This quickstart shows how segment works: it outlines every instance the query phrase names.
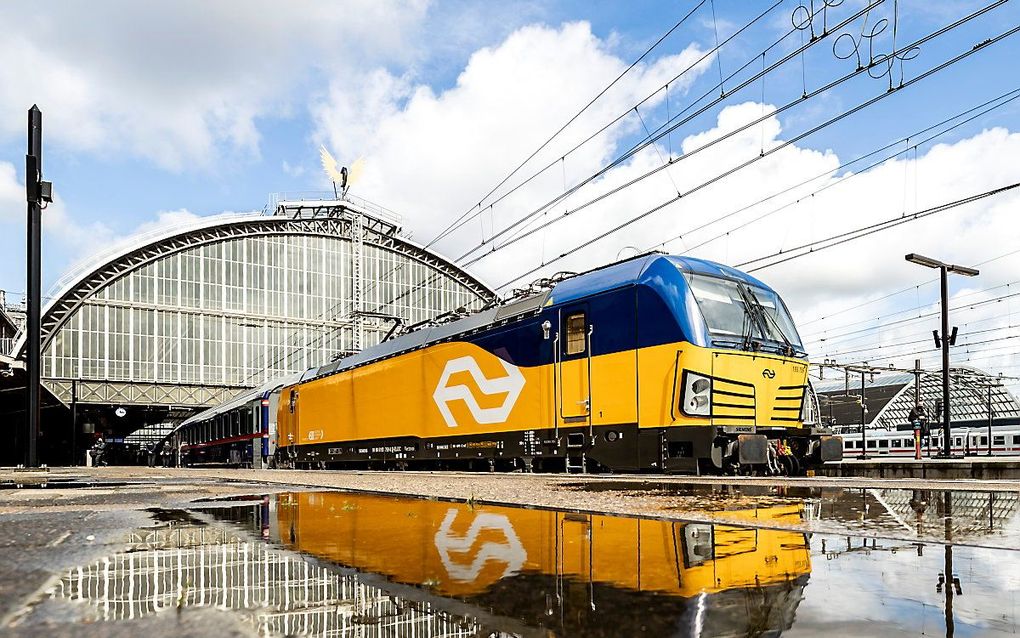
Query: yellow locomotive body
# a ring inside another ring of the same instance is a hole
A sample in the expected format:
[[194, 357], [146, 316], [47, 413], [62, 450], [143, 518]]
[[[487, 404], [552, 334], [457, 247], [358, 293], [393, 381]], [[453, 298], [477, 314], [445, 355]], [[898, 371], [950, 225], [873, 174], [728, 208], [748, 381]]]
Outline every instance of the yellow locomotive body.
[[[546, 468], [594, 465], [612, 469], [696, 471], [706, 466], [722, 469], [725, 464], [779, 468], [781, 457], [789, 458], [787, 470], [841, 451], [841, 444], [827, 445], [824, 432], [804, 426], [802, 416], [807, 398], [807, 362], [791, 325], [782, 345], [746, 335], [712, 335], [694, 299], [668, 299], [669, 283], [687, 282], [689, 261], [654, 255], [569, 280], [514, 307], [493, 309], [489, 315], [423, 329], [320, 369], [282, 390], [277, 421], [278, 449], [283, 461], [312, 465], [355, 461], [416, 463], [480, 460], [502, 465], [538, 462]], [[771, 290], [771, 312], [786, 312]], [[749, 285], [711, 275], [727, 285]], [[665, 275], [673, 275], [674, 282], [661, 283]], [[761, 309], [760, 326], [769, 326]]]

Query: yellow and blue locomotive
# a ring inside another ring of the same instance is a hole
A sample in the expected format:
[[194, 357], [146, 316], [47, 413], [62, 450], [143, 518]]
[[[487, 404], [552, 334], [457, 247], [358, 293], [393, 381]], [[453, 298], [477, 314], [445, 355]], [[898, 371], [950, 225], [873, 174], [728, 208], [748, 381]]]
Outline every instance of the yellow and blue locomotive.
[[804, 421], [809, 402], [806, 355], [789, 312], [775, 290], [737, 269], [693, 258], [651, 253], [556, 281], [544, 289], [451, 321], [425, 326], [305, 374], [299, 382], [281, 388], [277, 420], [277, 462], [302, 467], [374, 466], [528, 468], [551, 471], [574, 470], [797, 473], [807, 466], [842, 457], [842, 441]]

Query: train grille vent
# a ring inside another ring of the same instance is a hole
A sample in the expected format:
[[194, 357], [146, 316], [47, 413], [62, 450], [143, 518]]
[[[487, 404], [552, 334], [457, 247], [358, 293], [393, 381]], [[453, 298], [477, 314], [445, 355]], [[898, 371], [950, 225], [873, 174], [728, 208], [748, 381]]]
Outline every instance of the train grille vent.
[[775, 422], [786, 423], [800, 422], [800, 416], [802, 412], [806, 386], [802, 385], [797, 385], [793, 386], [781, 386], [778, 390], [775, 400], [771, 420]]
[[713, 420], [716, 425], [754, 425], [756, 417], [756, 408], [755, 385], [714, 376], [712, 395], [712, 412]]

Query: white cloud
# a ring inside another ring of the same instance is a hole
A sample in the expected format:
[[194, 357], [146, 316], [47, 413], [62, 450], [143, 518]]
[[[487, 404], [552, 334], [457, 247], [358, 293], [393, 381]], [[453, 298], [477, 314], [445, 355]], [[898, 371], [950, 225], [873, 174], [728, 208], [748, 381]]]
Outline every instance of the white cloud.
[[201, 216], [184, 209], [169, 211], [160, 211], [155, 214], [155, 218], [142, 223], [133, 234], [146, 234], [186, 225], [193, 223], [201, 219]]
[[[535, 25], [517, 30], [498, 46], [475, 51], [453, 88], [439, 94], [384, 71], [377, 71], [357, 86], [335, 81], [327, 100], [313, 108], [322, 138], [346, 160], [363, 154], [368, 166], [358, 193], [377, 198], [408, 216], [408, 222], [419, 235], [432, 235], [527, 155], [627, 66], [583, 23], [570, 23], [558, 29]], [[703, 52], [694, 44], [680, 53], [637, 67], [535, 160], [535, 165], [557, 158], [592, 130], [649, 93], [699, 58]], [[566, 161], [567, 180], [575, 179], [608, 159], [622, 135], [633, 132], [640, 123], [632, 117], [624, 125], [595, 139]], [[510, 219], [525, 207], [537, 205], [545, 193], [564, 184], [559, 168], [498, 206], [495, 218]], [[678, 96], [698, 73], [692, 73], [672, 88]], [[647, 106], [651, 109], [664, 98], [661, 94]]]
[[291, 165], [288, 161], [284, 160], [282, 163], [281, 168], [285, 174], [295, 178], [300, 177], [306, 172], [305, 167], [299, 164], [295, 165]]
[[8, 222], [23, 218], [25, 214], [25, 185], [18, 180], [16, 170], [13, 164], [6, 162], [0, 162], [0, 222]]
[[175, 171], [192, 165], [209, 166], [225, 148], [240, 158], [259, 154], [258, 117], [287, 114], [299, 101], [291, 93], [317, 70], [330, 76], [349, 73], [368, 63], [408, 62], [407, 34], [421, 22], [427, 8], [427, 1], [402, 2], [366, 0], [336, 4], [306, 0], [283, 3], [260, 0], [243, 4], [189, 0], [164, 6], [123, 0], [107, 3], [101, 12], [90, 3], [55, 2], [42, 12], [34, 3], [4, 3], [0, 10], [0, 21], [20, 28], [7, 30], [0, 47], [0, 137], [22, 136], [26, 109], [35, 101], [45, 113], [47, 139], [56, 144], [110, 156], [124, 152], [149, 159]]
[[[43, 225], [43, 258], [49, 260], [55, 255], [59, 255], [61, 260], [82, 258], [95, 250], [97, 246], [103, 246], [113, 239], [114, 233], [111, 228], [100, 222], [81, 224], [70, 215], [59, 191], [54, 191], [54, 201], [48, 204], [42, 213]], [[0, 162], [0, 224], [18, 229], [17, 233], [23, 237], [25, 231], [26, 206], [24, 181], [20, 180], [13, 165], [6, 162]]]

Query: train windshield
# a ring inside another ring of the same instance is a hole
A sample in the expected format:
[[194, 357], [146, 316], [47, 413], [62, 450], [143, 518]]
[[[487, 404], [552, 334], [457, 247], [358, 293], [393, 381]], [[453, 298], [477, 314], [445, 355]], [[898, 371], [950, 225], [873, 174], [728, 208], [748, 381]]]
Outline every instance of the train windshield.
[[777, 343], [798, 351], [803, 352], [802, 344], [793, 322], [785, 305], [775, 292], [762, 288], [715, 277], [685, 273], [688, 281], [711, 335], [731, 345], [731, 341], [739, 345], [752, 340], [763, 340]]

